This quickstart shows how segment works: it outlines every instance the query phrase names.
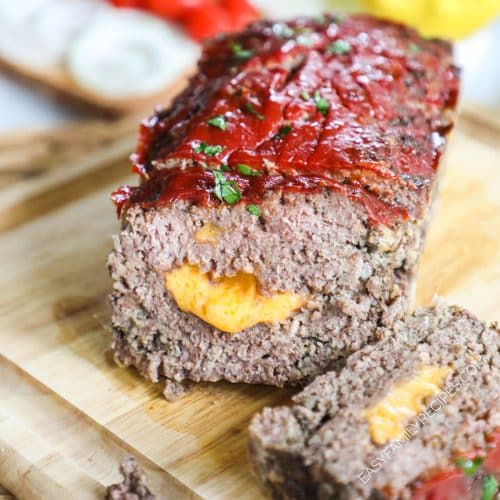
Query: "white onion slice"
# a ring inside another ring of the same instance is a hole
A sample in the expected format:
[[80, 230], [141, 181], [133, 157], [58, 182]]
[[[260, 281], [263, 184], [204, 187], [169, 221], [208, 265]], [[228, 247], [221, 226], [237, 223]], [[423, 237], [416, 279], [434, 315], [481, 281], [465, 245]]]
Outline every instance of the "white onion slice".
[[67, 58], [67, 69], [80, 86], [94, 93], [107, 98], [120, 99], [148, 95], [160, 91], [178, 78], [180, 74], [194, 64], [198, 53], [197, 46], [177, 29], [154, 17], [136, 10], [128, 9], [119, 9], [99, 13], [75, 41], [69, 51]]
[[0, 0], [0, 25], [2, 29], [14, 25], [16, 25], [24, 21], [36, 12], [43, 4], [48, 2], [50, 0]]
[[34, 28], [35, 35], [41, 42], [46, 57], [54, 61], [62, 62], [64, 56], [69, 46], [80, 32], [86, 27], [94, 15], [97, 15], [99, 9], [105, 9], [108, 7], [100, 1], [96, 0], [52, 0], [49, 4], [45, 4], [36, 16]]
[[0, 2], [0, 54], [4, 59], [16, 64], [25, 64], [35, 66], [41, 66], [45, 64], [43, 53], [40, 53], [40, 48], [36, 41], [36, 37], [32, 36], [33, 22], [37, 13], [48, 0], [22, 0], [14, 1], [4, 0]]
[[291, 19], [297, 16], [318, 15], [328, 10], [328, 3], [324, 0], [289, 0], [285, 1], [281, 0], [252, 0], [252, 2], [264, 16], [273, 19]]
[[107, 8], [105, 4], [97, 0], [10, 0], [7, 5], [0, 3], [0, 54], [5, 58], [15, 64], [47, 69], [60, 67], [63, 61], [63, 56], [72, 40], [83, 27], [88, 23], [91, 16], [95, 15], [97, 8]]

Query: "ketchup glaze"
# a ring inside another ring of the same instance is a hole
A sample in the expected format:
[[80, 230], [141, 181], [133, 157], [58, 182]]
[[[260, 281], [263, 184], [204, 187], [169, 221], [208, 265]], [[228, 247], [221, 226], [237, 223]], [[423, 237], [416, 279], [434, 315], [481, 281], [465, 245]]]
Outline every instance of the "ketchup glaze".
[[[268, 191], [318, 192], [330, 188], [360, 203], [373, 223], [391, 224], [394, 220], [411, 216], [412, 208], [398, 192], [427, 190], [434, 176], [452, 123], [449, 112], [456, 107], [460, 71], [452, 64], [450, 44], [436, 40], [425, 40], [404, 26], [366, 16], [353, 16], [340, 20], [330, 15], [320, 19], [299, 19], [286, 23], [263, 21], [252, 23], [243, 33], [218, 37], [205, 44], [198, 71], [185, 91], [176, 98], [170, 108], [159, 111], [141, 123], [137, 151], [132, 157], [133, 167], [142, 179], [139, 187], [120, 190], [112, 196], [119, 210], [128, 205], [157, 206], [183, 200], [207, 206], [223, 203], [214, 196], [214, 169], [224, 169], [226, 178], [238, 184], [243, 202], [259, 203]], [[241, 163], [260, 175], [242, 175], [237, 168]], [[215, 116], [224, 121], [223, 128], [209, 123]], [[203, 145], [216, 146], [207, 153]]]

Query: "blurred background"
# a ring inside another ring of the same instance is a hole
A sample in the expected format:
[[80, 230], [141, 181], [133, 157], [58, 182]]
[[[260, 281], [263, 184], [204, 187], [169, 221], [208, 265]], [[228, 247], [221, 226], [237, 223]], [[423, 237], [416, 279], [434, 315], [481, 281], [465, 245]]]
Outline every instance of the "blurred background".
[[103, 116], [118, 116], [133, 112], [148, 113], [156, 103], [161, 103], [167, 90], [193, 67], [199, 52], [199, 43], [203, 38], [225, 32], [239, 29], [251, 20], [264, 16], [282, 18], [303, 14], [317, 15], [328, 10], [343, 12], [366, 11], [414, 25], [426, 36], [439, 36], [455, 40], [457, 59], [463, 70], [463, 96], [465, 101], [500, 109], [500, 68], [497, 52], [500, 47], [500, 0], [234, 0], [0, 0], [0, 132], [43, 128]]

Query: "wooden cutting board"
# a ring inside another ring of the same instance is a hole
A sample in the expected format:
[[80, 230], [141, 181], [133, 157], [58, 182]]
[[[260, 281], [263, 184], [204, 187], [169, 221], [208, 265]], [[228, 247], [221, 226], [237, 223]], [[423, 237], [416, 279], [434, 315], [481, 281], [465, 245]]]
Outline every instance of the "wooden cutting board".
[[[95, 123], [50, 133], [16, 135], [0, 140], [0, 483], [18, 497], [48, 499], [101, 498], [106, 486], [118, 480], [117, 464], [126, 453], [134, 453], [146, 470], [152, 490], [161, 498], [185, 498], [256, 499], [264, 495], [249, 471], [246, 455], [246, 427], [252, 415], [266, 405], [286, 403], [292, 391], [267, 387], [226, 384], [201, 384], [180, 400], [170, 403], [161, 398], [161, 389], [146, 382], [130, 370], [116, 367], [106, 354], [109, 338], [109, 311], [106, 299], [110, 286], [105, 261], [117, 223], [108, 194], [118, 183], [135, 180], [129, 173], [127, 157], [135, 141], [135, 122], [129, 120], [109, 124]], [[500, 318], [500, 124], [493, 114], [466, 107], [454, 137], [440, 207], [432, 225], [418, 283], [418, 303], [428, 304], [435, 293], [470, 309], [488, 321]]]

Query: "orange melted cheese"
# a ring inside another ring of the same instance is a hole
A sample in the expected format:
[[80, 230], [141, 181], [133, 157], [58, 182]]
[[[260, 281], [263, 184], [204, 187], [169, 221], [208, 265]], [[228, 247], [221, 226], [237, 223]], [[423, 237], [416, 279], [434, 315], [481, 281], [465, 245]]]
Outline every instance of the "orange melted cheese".
[[195, 240], [199, 243], [216, 243], [219, 237], [222, 232], [221, 228], [211, 223], [207, 223], [200, 228], [200, 229], [196, 231], [195, 236]]
[[423, 366], [412, 379], [395, 385], [389, 393], [378, 403], [364, 411], [363, 416], [368, 421], [371, 438], [377, 444], [381, 445], [393, 440], [399, 439], [404, 435], [405, 427], [410, 419], [414, 417], [423, 410], [423, 404], [425, 399], [438, 393], [444, 380], [451, 371], [448, 367]]
[[192, 313], [211, 325], [225, 332], [236, 333], [262, 322], [282, 322], [303, 304], [303, 300], [298, 294], [287, 292], [264, 296], [259, 293], [257, 280], [253, 275], [245, 273], [238, 273], [232, 277], [212, 277], [210, 273], [202, 273], [197, 266], [186, 264], [165, 274], [166, 289], [171, 293], [180, 309], [186, 312]]

